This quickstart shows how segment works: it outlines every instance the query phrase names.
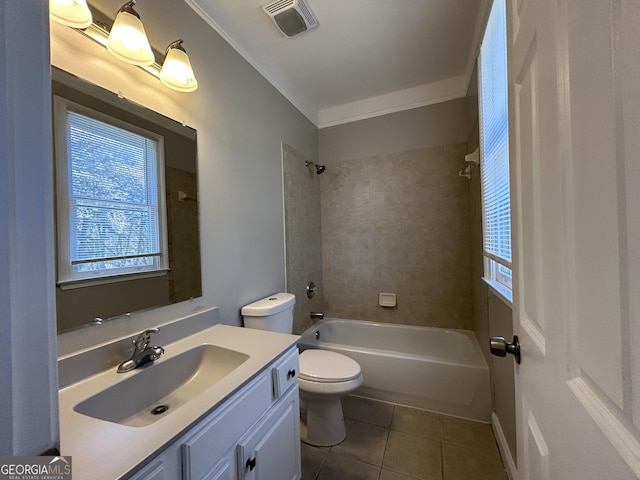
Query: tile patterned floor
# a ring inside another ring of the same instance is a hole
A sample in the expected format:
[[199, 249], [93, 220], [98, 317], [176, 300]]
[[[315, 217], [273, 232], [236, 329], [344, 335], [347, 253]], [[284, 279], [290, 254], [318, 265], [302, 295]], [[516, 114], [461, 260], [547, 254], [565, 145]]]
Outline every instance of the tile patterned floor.
[[435, 413], [350, 396], [343, 399], [347, 438], [340, 444], [333, 447], [313, 447], [302, 443], [302, 480], [508, 480], [490, 425], [482, 424]]

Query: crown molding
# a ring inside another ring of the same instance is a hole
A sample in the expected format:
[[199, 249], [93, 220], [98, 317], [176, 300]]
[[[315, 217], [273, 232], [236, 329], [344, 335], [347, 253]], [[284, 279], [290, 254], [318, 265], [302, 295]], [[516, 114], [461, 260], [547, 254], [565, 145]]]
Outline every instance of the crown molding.
[[321, 110], [318, 113], [318, 128], [325, 128], [342, 124], [429, 105], [459, 98], [466, 97], [468, 79], [465, 74], [447, 79], [361, 100]]

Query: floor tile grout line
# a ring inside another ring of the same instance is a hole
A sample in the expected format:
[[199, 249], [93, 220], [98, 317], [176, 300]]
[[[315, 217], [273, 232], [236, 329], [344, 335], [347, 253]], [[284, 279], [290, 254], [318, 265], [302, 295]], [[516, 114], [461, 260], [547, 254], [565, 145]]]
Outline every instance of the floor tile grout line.
[[[315, 478], [317, 479], [320, 475], [329, 455], [330, 452], [341, 457], [361, 462], [379, 469], [379, 476], [381, 476], [385, 457], [388, 445], [392, 420], [386, 428], [373, 422], [368, 422], [364, 420], [351, 418], [352, 417], [345, 417], [352, 421], [372, 425], [386, 429], [385, 438], [385, 443], [382, 458], [380, 465], [376, 465], [375, 463], [371, 463], [363, 459], [343, 454], [338, 451], [334, 451], [332, 446], [330, 447]], [[395, 406], [392, 406], [392, 419], [395, 411]]]
[[[369, 461], [350, 455], [342, 453], [338, 451], [332, 451], [333, 454], [341, 457], [344, 458], [360, 462], [377, 468], [382, 468], [382, 464], [378, 465], [374, 463], [370, 463]], [[383, 456], [384, 458], [384, 453]]]
[[500, 452], [497, 446], [495, 452], [485, 450], [468, 446], [450, 441], [444, 441], [443, 439], [442, 443], [447, 445], [465, 449], [484, 454], [492, 456], [496, 453], [500, 456]]
[[442, 480], [446, 480], [445, 477], [445, 470], [444, 451], [444, 447], [442, 439], [441, 439], [439, 443], [440, 447], [441, 470], [441, 478]]
[[330, 452], [330, 448], [329, 450], [327, 450], [323, 460], [320, 465], [320, 466], [318, 469], [314, 478], [314, 480], [318, 480], [319, 477], [326, 462]]
[[445, 472], [444, 449], [444, 440], [443, 423], [443, 419], [442, 415], [439, 415], [438, 424], [439, 424], [440, 440], [439, 442], [440, 446], [441, 469], [441, 480], [445, 480]]
[[389, 427], [387, 429], [385, 444], [382, 457], [381, 466], [381, 472], [380, 476], [382, 473], [382, 468], [384, 465], [388, 447], [389, 443], [389, 439], [391, 430], [391, 426], [393, 425], [393, 419], [395, 414], [396, 408], [394, 404], [392, 411], [391, 419], [389, 423]]
[[338, 452], [334, 452], [328, 451], [328, 452], [315, 478], [315, 480], [319, 477], [322, 472], [322, 468], [324, 468], [326, 462], [329, 456], [329, 453], [332, 453], [337, 456], [350, 460], [362, 463], [370, 466], [381, 471], [382, 469], [382, 465], [378, 465], [365, 461], [365, 460], [348, 455], [343, 454]]

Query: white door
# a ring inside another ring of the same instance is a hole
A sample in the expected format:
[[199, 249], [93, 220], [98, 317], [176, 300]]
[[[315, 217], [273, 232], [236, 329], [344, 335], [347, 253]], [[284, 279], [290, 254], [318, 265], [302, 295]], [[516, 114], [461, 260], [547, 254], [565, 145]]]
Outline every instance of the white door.
[[510, 124], [514, 269], [514, 332], [520, 337], [522, 363], [515, 367], [518, 444], [517, 468], [520, 479], [571, 480], [622, 480], [640, 478], [640, 216], [640, 2], [636, 0], [507, 0]]

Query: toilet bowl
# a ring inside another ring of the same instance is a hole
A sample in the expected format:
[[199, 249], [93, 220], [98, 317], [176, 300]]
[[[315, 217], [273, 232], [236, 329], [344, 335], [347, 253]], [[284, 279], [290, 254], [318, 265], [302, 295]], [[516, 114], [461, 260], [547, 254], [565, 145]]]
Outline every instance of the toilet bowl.
[[[346, 432], [340, 398], [358, 388], [362, 383], [363, 378], [359, 364], [345, 355], [325, 350], [304, 350], [299, 356], [300, 370], [298, 381], [301, 403], [306, 405], [306, 421], [302, 426], [301, 439], [306, 443], [317, 446], [329, 446], [339, 444], [346, 436]], [[245, 327], [284, 333], [292, 333], [293, 319], [293, 309], [295, 302], [295, 296], [289, 293], [277, 293], [246, 306], [241, 310]]]
[[361, 385], [363, 380], [360, 365], [350, 358], [334, 352], [323, 350], [305, 350], [300, 355], [300, 373], [298, 380], [301, 399], [306, 406], [306, 421], [302, 429], [302, 440], [306, 443], [316, 446], [331, 446], [342, 442], [346, 436], [346, 432], [341, 402], [341, 397], [353, 391]]

